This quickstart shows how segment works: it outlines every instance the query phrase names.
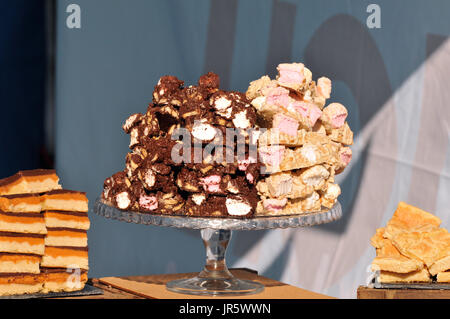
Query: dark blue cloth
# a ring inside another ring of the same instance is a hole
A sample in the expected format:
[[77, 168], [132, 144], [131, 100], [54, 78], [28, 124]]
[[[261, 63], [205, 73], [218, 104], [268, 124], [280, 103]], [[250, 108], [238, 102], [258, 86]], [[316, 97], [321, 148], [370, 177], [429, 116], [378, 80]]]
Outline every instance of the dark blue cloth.
[[45, 94], [46, 51], [45, 36], [45, 0], [16, 0], [0, 2], [0, 103], [1, 107], [0, 118], [0, 177], [11, 175], [21, 169], [29, 169], [41, 167], [43, 164], [41, 160], [44, 148], [44, 116]]

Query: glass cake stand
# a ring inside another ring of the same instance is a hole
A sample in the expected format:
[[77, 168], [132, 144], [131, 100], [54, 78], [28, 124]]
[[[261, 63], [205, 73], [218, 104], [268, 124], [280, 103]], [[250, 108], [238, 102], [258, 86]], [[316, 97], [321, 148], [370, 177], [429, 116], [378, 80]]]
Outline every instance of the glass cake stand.
[[192, 278], [171, 281], [166, 284], [167, 290], [179, 293], [197, 295], [228, 296], [245, 295], [258, 293], [264, 290], [264, 286], [256, 282], [238, 279], [231, 274], [227, 267], [225, 259], [226, 250], [233, 230], [258, 230], [282, 228], [291, 228], [317, 225], [331, 222], [338, 219], [342, 216], [342, 209], [338, 201], [332, 209], [318, 212], [292, 216], [279, 216], [257, 217], [250, 219], [218, 218], [160, 215], [121, 210], [104, 203], [101, 199], [97, 199], [94, 205], [94, 212], [99, 215], [108, 218], [131, 223], [181, 228], [200, 229], [202, 239], [206, 249], [206, 264], [203, 270], [196, 276]]

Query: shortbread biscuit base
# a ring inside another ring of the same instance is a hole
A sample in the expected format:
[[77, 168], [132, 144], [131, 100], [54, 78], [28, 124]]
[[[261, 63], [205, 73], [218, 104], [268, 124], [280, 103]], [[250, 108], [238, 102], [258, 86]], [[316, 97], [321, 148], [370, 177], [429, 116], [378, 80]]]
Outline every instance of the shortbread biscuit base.
[[431, 274], [433, 275], [450, 270], [450, 255], [440, 259], [434, 263], [428, 268]]
[[405, 274], [421, 270], [425, 267], [422, 262], [404, 257], [398, 256], [400, 257], [377, 257], [373, 260], [372, 265], [372, 270], [374, 271], [378, 270], [397, 273]]
[[445, 271], [447, 272], [441, 272], [437, 274], [437, 282], [446, 283], [450, 283], [450, 271]]
[[391, 219], [386, 226], [385, 233], [385, 237], [392, 240], [394, 236], [400, 233], [405, 232], [428, 232], [436, 229], [441, 225], [441, 220], [437, 217], [429, 213], [411, 205], [407, 204], [404, 202], [399, 202], [398, 206]]
[[384, 271], [380, 271], [380, 274], [378, 279], [380, 283], [403, 283], [426, 282], [431, 282], [432, 280], [429, 273], [425, 267], [424, 269], [417, 271], [409, 273], [403, 274], [391, 272]]

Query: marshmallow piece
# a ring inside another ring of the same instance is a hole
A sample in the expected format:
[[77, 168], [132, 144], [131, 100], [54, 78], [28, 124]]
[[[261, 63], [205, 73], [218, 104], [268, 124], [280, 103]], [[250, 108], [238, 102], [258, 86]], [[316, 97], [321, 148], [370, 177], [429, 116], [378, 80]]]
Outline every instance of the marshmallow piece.
[[289, 63], [278, 64], [277, 70], [279, 75], [277, 79], [279, 85], [290, 88], [294, 90], [300, 90], [306, 81], [304, 64], [300, 63], [295, 63], [287, 64]]
[[326, 77], [320, 77], [317, 82], [316, 91], [317, 95], [326, 99], [329, 99], [331, 95], [332, 85], [332, 83], [330, 79]]
[[340, 160], [344, 167], [345, 167], [348, 165], [352, 158], [352, 150], [348, 147], [342, 147], [339, 152]]
[[200, 179], [200, 184], [203, 186], [204, 190], [213, 193], [220, 192], [220, 188], [221, 176], [217, 175], [211, 175]]
[[291, 174], [289, 173], [278, 173], [280, 174], [275, 174], [270, 176], [266, 179], [267, 187], [268, 185], [268, 190], [273, 197], [278, 197], [286, 195], [292, 192], [293, 184], [293, 179]]
[[330, 172], [322, 165], [317, 165], [312, 167], [311, 167], [302, 172], [301, 175], [302, 182], [306, 185], [314, 187], [314, 189], [318, 189], [322, 187], [325, 182], [329, 177], [330, 176]]
[[338, 184], [330, 183], [328, 183], [327, 188], [323, 195], [322, 196], [321, 201], [321, 205], [327, 208], [332, 208], [336, 202], [338, 197], [341, 193], [341, 190]]
[[157, 197], [155, 196], [149, 196], [143, 195], [145, 196], [140, 196], [139, 201], [139, 203], [140, 207], [144, 208], [144, 209], [152, 211], [157, 209], [158, 208], [158, 204]]
[[341, 104], [339, 103], [331, 103], [331, 104], [324, 108], [321, 118], [320, 118], [327, 130], [339, 128], [343, 126], [347, 117], [348, 113], [347, 109]]
[[266, 96], [266, 100], [265, 102], [269, 105], [274, 105], [283, 107], [287, 108], [291, 102], [291, 99], [289, 95], [289, 91], [286, 89], [282, 87], [276, 87], [269, 90], [268, 91]]
[[231, 105], [232, 101], [228, 99], [224, 96], [221, 96], [213, 101], [213, 106], [218, 114], [228, 119], [232, 118], [231, 117], [232, 109]]
[[238, 198], [227, 198], [225, 204], [226, 204], [227, 212], [229, 215], [236, 216], [244, 216], [250, 213], [251, 209], [252, 209], [250, 205], [247, 201], [240, 197], [236, 197]]
[[287, 204], [287, 200], [286, 198], [280, 199], [268, 198], [270, 199], [263, 199], [262, 204], [264, 209], [268, 211], [275, 212], [281, 211], [286, 205]]
[[209, 141], [213, 140], [217, 133], [216, 129], [212, 125], [208, 124], [203, 121], [196, 121], [192, 129], [192, 134], [196, 139], [204, 141]]
[[193, 194], [192, 197], [192, 201], [198, 206], [199, 206], [205, 201], [206, 197], [204, 194]]
[[271, 166], [279, 166], [283, 159], [285, 148], [284, 146], [275, 145], [272, 145], [268, 146], [260, 146], [258, 150], [262, 162]]
[[118, 193], [115, 198], [117, 207], [120, 209], [128, 209], [131, 205], [131, 201], [129, 193], [125, 191]]
[[313, 192], [312, 194], [307, 197], [303, 200], [302, 201], [302, 210], [305, 211], [309, 212], [316, 211], [320, 210], [321, 206], [320, 197], [318, 193], [317, 192]]
[[156, 176], [152, 169], [140, 169], [138, 172], [138, 177], [141, 181], [143, 185], [146, 189], [151, 189], [155, 184], [156, 180]]
[[272, 128], [278, 129], [281, 133], [284, 133], [290, 136], [297, 136], [298, 126], [299, 128], [299, 122], [292, 118], [280, 113], [278, 113], [273, 117]]
[[247, 112], [248, 111], [244, 110], [243, 111], [236, 113], [233, 120], [232, 121], [236, 128], [238, 128], [245, 129], [250, 127], [252, 125], [247, 117]]

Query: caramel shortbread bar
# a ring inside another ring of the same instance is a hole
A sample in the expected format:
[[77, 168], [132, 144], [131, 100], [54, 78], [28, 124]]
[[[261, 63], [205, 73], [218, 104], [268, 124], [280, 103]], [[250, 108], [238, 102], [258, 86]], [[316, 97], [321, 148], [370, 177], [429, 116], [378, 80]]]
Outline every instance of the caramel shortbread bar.
[[44, 283], [42, 293], [57, 292], [65, 292], [78, 291], [83, 289], [88, 279], [87, 272], [86, 270], [75, 269], [71, 268], [49, 268], [41, 267], [41, 274], [44, 278]]
[[0, 253], [0, 273], [29, 273], [38, 274], [40, 273], [39, 264], [41, 260], [41, 256], [39, 255], [24, 254], [12, 253]]
[[75, 247], [53, 246], [45, 246], [45, 252], [42, 258], [41, 265], [42, 267], [59, 268], [77, 268], [87, 270], [89, 269], [88, 262], [88, 247]]
[[41, 196], [42, 210], [46, 211], [51, 210], [69, 211], [82, 212], [88, 212], [88, 200], [85, 192], [69, 190], [56, 190], [48, 192]]
[[42, 255], [44, 254], [44, 240], [45, 234], [32, 234], [8, 232], [0, 232], [0, 252], [15, 253], [29, 254]]
[[47, 233], [45, 236], [45, 246], [56, 246], [79, 247], [87, 247], [88, 242], [87, 231], [85, 230], [75, 229], [63, 227], [47, 227]]
[[41, 204], [41, 199], [39, 194], [19, 194], [15, 195], [4, 195], [0, 197], [0, 211], [6, 212], [25, 213], [37, 213], [41, 212], [42, 205]]
[[57, 189], [61, 189], [61, 185], [59, 183], [59, 179], [54, 170], [40, 169], [36, 169], [34, 170], [30, 170], [20, 171], [14, 175], [0, 180], [0, 195], [9, 195], [29, 193], [40, 193], [49, 191]]
[[44, 279], [42, 274], [22, 273], [19, 274], [15, 273], [0, 273], [0, 296], [20, 295], [37, 293], [42, 291]]
[[5, 232], [11, 232], [33, 234], [46, 234], [46, 230], [44, 216], [40, 213], [18, 213], [0, 212], [0, 231]]
[[47, 228], [63, 227], [68, 228], [86, 230], [90, 229], [90, 221], [87, 212], [74, 212], [66, 211], [50, 210], [43, 213], [45, 220], [45, 224]]

